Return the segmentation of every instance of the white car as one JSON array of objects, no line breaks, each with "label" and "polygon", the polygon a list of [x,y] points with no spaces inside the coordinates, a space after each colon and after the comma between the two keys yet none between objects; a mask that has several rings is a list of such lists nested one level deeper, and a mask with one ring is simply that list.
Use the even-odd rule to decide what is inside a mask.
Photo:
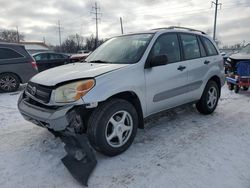
[{"label": "white car", "polygon": [[194,29],[175,27],[169,27],[119,36],[110,39],[89,55],[85,62],[65,65],[42,72],[33,77],[28,84],[25,91],[21,94],[18,104],[18,108],[25,119],[55,132],[77,134],[87,134],[90,144],[98,151],[109,156],[117,155],[125,151],[133,141],[138,128],[144,128],[144,118],[152,115],[184,104],[195,103],[199,112],[203,114],[211,114],[216,108],[222,87],[225,81],[223,66],[223,59],[214,41],[204,33]]}]

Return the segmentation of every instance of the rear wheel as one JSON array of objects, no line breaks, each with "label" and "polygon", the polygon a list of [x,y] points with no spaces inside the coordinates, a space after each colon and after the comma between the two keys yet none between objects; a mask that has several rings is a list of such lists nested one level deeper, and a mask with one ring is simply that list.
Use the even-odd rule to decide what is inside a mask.
[{"label": "rear wheel", "polygon": [[239,93],[240,87],[237,85],[234,86],[234,91],[235,93]]},{"label": "rear wheel", "polygon": [[125,151],[132,143],[136,134],[138,125],[138,117],[137,112],[133,105],[127,101],[122,99],[113,99],[102,104],[92,113],[89,120],[87,133],[91,145],[98,151],[108,156],[114,156],[119,154]]},{"label": "rear wheel", "polygon": [[0,90],[4,92],[13,92],[17,90],[19,88],[20,82],[19,78],[14,74],[12,73],[4,73],[0,75]]},{"label": "rear wheel", "polygon": [[243,89],[245,91],[247,91],[249,88],[250,87],[244,86]]},{"label": "rear wheel", "polygon": [[207,84],[204,90],[201,98],[197,104],[196,102],[196,107],[199,112],[203,114],[210,114],[214,111],[217,106],[218,101],[219,97],[219,89],[217,83],[211,80],[207,83]]}]

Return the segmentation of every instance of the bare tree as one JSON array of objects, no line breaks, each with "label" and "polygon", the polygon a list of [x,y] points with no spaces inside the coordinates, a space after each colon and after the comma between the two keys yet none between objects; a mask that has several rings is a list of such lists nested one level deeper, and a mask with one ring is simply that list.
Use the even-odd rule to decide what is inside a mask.
[{"label": "bare tree", "polygon": [[[96,44],[96,39],[93,34],[91,36],[86,38],[86,42],[85,49],[93,51],[94,49],[95,51],[96,46],[95,42]],[[100,39],[99,41],[98,39],[97,47],[101,45],[101,44],[105,42],[105,40],[104,39]]]},{"label": "bare tree", "polygon": [[63,41],[61,48],[62,52],[71,53],[75,53],[79,50],[83,49],[84,47],[84,38],[78,34],[74,34],[76,35],[71,35],[67,37],[67,39]]},{"label": "bare tree", "polygon": [[[95,44],[96,40],[93,34],[89,37],[85,38],[82,36],[78,34],[74,34],[76,35],[71,35],[66,38],[63,42],[61,46],[61,48],[58,46],[56,46],[52,47],[53,50],[58,52],[71,53],[75,53],[80,50],[88,50],[93,51],[95,48]],[[100,40],[98,40],[98,46],[102,44],[105,41],[102,39]]]},{"label": "bare tree", "polygon": [[19,33],[15,30],[4,30],[0,31],[0,41],[5,42],[14,42],[16,43],[24,40],[25,37],[24,34],[21,34]]}]

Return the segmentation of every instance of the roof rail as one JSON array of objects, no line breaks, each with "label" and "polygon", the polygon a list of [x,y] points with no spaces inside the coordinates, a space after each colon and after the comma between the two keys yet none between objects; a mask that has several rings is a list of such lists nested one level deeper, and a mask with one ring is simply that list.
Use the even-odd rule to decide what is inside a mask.
[{"label": "roof rail", "polygon": [[178,26],[169,26],[171,27],[167,27],[152,29],[152,30],[167,29],[186,29],[184,30],[199,32],[203,34],[207,34],[206,33],[200,30],[198,30],[190,28]]}]

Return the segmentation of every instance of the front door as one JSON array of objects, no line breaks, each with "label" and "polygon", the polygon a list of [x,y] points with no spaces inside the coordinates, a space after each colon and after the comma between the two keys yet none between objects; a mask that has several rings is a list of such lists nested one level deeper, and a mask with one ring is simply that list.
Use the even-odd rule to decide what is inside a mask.
[{"label": "front door", "polygon": [[188,65],[181,61],[180,46],[178,40],[177,34],[173,33],[170,33],[159,36],[151,50],[149,57],[149,60],[156,56],[161,55],[166,55],[168,59],[168,64],[160,66],[155,66],[151,65],[151,67],[145,69],[146,90],[147,110],[147,115],[148,115],[167,109],[186,103],[186,96],[185,96],[188,72]]}]

